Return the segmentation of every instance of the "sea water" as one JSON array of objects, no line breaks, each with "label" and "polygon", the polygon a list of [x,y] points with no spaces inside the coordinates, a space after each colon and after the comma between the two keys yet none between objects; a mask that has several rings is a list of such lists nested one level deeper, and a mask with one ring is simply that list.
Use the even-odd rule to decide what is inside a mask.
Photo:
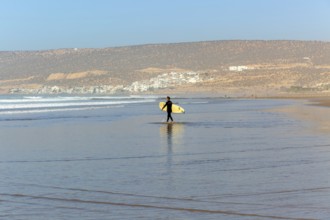
[{"label": "sea water", "polygon": [[159,109],[158,102],[164,100],[154,96],[12,96],[0,96],[0,219],[80,219],[328,219],[330,215],[330,179],[329,175],[330,163],[330,139],[328,135],[310,131],[309,123],[272,110],[284,106],[295,105],[295,100],[256,100],[201,98],[185,98],[173,97],[173,102],[185,108],[187,114],[172,114],[176,123],[165,123],[166,114]]}]

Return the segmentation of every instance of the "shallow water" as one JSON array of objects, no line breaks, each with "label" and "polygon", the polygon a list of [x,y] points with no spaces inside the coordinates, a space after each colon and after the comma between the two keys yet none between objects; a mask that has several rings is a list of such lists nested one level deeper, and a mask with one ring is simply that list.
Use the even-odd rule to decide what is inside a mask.
[{"label": "shallow water", "polygon": [[[283,100],[180,99],[172,99],[186,109],[186,114],[172,115],[177,123],[171,124],[164,123],[167,114],[159,110],[157,97],[104,97],[10,97],[12,102],[8,102],[8,97],[2,97],[0,116],[0,218],[7,219],[204,219],[328,219],[330,215],[330,178],[328,174],[330,166],[330,138],[326,135],[312,132],[308,123],[291,118],[287,115],[267,110],[277,107],[295,104],[295,101]],[[19,106],[12,100],[25,101],[24,105]]]}]

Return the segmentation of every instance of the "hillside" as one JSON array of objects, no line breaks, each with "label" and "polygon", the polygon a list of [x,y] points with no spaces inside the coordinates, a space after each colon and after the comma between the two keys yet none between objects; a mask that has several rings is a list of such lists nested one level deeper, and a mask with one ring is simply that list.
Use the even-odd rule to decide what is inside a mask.
[{"label": "hillside", "polygon": [[181,43],[171,44],[158,44],[122,47],[98,49],[69,49],[38,51],[26,51],[0,52],[0,92],[5,93],[133,93],[202,93],[215,93],[220,95],[269,96],[280,94],[326,94],[330,88],[330,43],[313,41],[212,41],[208,42]]}]

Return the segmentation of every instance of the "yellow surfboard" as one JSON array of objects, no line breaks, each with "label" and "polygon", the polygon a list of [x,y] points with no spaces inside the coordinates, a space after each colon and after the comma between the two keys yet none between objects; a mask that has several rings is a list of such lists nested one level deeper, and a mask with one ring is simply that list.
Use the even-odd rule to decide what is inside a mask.
[{"label": "yellow surfboard", "polygon": [[[177,105],[173,104],[172,105],[172,113],[185,113],[185,110],[181,107]],[[166,112],[167,111],[167,107],[166,107],[163,109],[162,109],[165,104],[165,102],[160,102],[159,105],[159,107],[161,110]]]}]

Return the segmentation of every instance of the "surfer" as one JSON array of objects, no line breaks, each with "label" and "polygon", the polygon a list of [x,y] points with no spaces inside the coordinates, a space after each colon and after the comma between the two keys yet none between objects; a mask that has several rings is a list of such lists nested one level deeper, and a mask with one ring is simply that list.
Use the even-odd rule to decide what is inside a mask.
[{"label": "surfer", "polygon": [[168,123],[170,118],[173,123],[173,119],[171,115],[172,111],[172,103],[169,96],[167,96],[167,101],[163,107],[162,110],[167,106],[167,121]]}]

